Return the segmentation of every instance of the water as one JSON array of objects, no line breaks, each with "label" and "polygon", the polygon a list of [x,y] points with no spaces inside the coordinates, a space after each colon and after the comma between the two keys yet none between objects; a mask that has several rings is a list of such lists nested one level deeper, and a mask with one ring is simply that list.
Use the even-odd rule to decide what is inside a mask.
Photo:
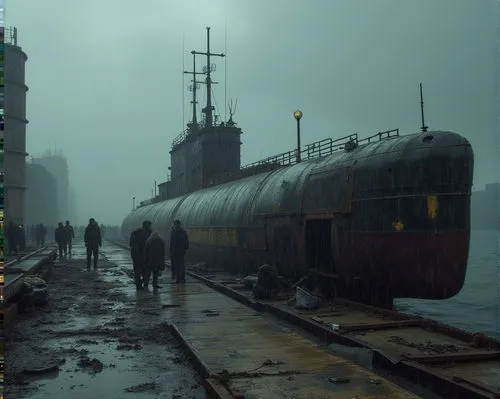
[{"label": "water", "polygon": [[452,326],[474,332],[480,332],[500,338],[500,270],[499,251],[500,243],[498,231],[489,230],[476,230],[471,232],[471,237],[469,261],[465,284],[461,292],[451,299],[438,301],[426,300],[401,299],[396,301],[396,308],[401,311],[416,314],[436,320]]}]

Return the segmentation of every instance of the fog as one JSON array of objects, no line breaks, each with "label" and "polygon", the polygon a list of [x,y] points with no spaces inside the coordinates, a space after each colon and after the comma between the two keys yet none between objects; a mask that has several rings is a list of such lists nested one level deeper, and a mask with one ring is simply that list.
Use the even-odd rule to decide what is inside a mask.
[{"label": "fog", "polygon": [[227,60],[213,59],[218,68],[213,77],[220,84],[214,88],[218,112],[224,119],[225,97],[224,81],[227,74],[227,100],[239,100],[234,121],[243,129],[242,164],[295,147],[295,121],[291,113],[299,107],[303,112],[302,140],[304,144],[328,137],[341,137],[355,132],[365,137],[382,130],[397,128],[404,134],[420,131],[419,83],[423,82],[426,123],[431,129],[451,130],[464,135],[471,141],[475,152],[475,189],[482,189],[486,183],[497,181],[499,172],[497,128],[498,59],[497,2],[492,0],[316,0],[308,2],[294,0],[212,1],[114,0],[60,1],[6,0],[5,25],[18,27],[18,43],[27,54],[26,83],[29,87],[27,103],[27,151],[34,156],[54,147],[64,152],[68,159],[71,183],[78,198],[78,223],[92,217],[106,224],[119,224],[131,208],[133,195],[139,201],[149,198],[155,180],[159,183],[167,178],[171,142],[184,128],[190,117],[188,79],[181,70],[192,68],[191,50],[206,51],[206,26],[211,26],[211,51],[228,53]]}]

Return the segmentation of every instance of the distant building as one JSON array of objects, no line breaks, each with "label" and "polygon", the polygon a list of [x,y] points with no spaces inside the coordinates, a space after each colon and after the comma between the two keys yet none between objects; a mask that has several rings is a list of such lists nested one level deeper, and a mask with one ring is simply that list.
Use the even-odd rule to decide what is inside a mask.
[{"label": "distant building", "polygon": [[26,179],[28,188],[26,194],[26,212],[25,225],[32,226],[41,223],[47,226],[55,226],[60,219],[58,210],[57,193],[57,184],[56,179],[44,166],[34,163],[27,163],[26,168]]},{"label": "distant building", "polygon": [[28,122],[26,118],[26,95],[28,88],[25,83],[25,64],[27,60],[27,56],[17,44],[17,28],[0,28],[0,34],[4,48],[4,92],[5,96],[1,97],[4,102],[4,161],[5,211],[6,222],[24,223],[25,213],[26,178],[25,161],[26,155],[26,126]]},{"label": "distant building", "polygon": [[58,216],[61,221],[70,218],[69,207],[69,177],[68,164],[66,158],[60,153],[48,152],[42,156],[34,157],[32,163],[43,166],[47,172],[55,178],[56,186],[56,194],[58,209]]},{"label": "distant building", "polygon": [[485,186],[485,190],[473,192],[471,198],[471,227],[474,229],[483,229],[487,230],[489,229],[493,230],[500,229],[500,183],[490,183]]}]

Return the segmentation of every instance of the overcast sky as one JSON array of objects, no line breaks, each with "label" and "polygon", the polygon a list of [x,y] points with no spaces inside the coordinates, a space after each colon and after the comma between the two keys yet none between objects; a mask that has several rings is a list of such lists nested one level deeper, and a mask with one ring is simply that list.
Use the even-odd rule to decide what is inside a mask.
[{"label": "overcast sky", "polygon": [[[189,114],[189,92],[185,93],[185,121],[183,117],[183,90],[189,82],[182,76],[183,60],[191,70],[191,50],[205,51],[206,26],[212,26],[212,52],[225,52],[225,26],[227,30],[227,99],[239,99],[234,119],[243,130],[243,163],[292,149],[295,141],[295,122],[291,113],[297,108],[303,109],[302,138],[303,144],[328,137],[340,137],[356,132],[363,136],[398,127],[404,133],[418,132],[420,126],[419,83],[423,81],[427,124],[432,129],[452,130],[464,135],[472,142],[476,157],[475,188],[480,189],[488,182],[498,179],[498,63],[497,2],[492,0],[263,0],[85,0],[5,0],[5,24],[18,27],[18,43],[27,54],[26,78],[29,88],[27,107],[28,112],[27,151],[34,156],[57,146],[68,157],[71,181],[78,197],[78,223],[92,217],[104,223],[119,224],[131,208],[133,195],[139,200],[150,198],[154,180],[162,181],[166,178],[171,140],[183,130]],[[217,105],[224,117],[224,61],[216,60],[218,68],[213,79],[221,83],[215,90]]]}]

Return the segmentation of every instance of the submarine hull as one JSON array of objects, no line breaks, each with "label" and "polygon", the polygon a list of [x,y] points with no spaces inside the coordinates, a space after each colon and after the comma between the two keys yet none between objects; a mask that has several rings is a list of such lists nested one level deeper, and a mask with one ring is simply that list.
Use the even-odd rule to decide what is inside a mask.
[{"label": "submarine hull", "polygon": [[146,219],[152,220],[154,228],[168,241],[172,221],[179,218],[189,234],[191,244],[187,259],[194,261],[203,261],[234,272],[252,273],[263,263],[276,263],[280,273],[293,279],[313,270],[329,288],[344,297],[379,305],[395,298],[445,299],[456,295],[464,285],[470,238],[470,201],[474,158],[471,146],[465,138],[453,132],[430,132],[403,136],[359,146],[349,151],[339,151],[325,157],[308,161],[190,193],[184,196],[139,208],[128,215],[121,226],[124,239]]}]

